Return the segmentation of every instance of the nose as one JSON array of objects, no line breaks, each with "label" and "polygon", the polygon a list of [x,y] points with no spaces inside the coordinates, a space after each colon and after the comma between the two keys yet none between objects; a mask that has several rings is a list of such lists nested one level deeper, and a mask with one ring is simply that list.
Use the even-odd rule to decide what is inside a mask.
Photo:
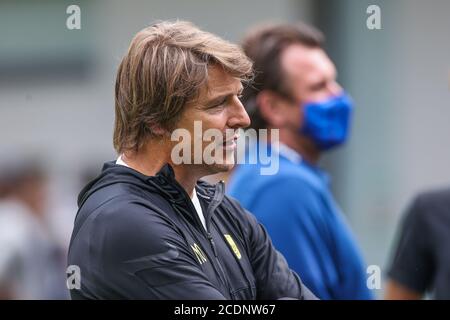
[{"label": "nose", "polygon": [[330,95],[335,96],[340,95],[343,90],[343,88],[335,81],[329,85],[328,90],[330,94]]},{"label": "nose", "polygon": [[236,129],[248,127],[250,124],[250,119],[243,105],[239,99],[238,97],[234,97],[233,104],[232,108],[230,108],[230,114],[228,120],[228,126],[231,128]]}]

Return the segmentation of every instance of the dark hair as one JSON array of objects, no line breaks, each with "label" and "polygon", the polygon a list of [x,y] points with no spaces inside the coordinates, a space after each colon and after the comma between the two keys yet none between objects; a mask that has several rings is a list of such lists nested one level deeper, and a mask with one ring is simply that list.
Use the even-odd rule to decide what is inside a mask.
[{"label": "dark hair", "polygon": [[243,49],[247,56],[253,61],[254,75],[254,81],[249,85],[244,88],[242,101],[251,119],[251,128],[256,129],[267,128],[267,123],[261,115],[256,100],[258,93],[263,90],[270,90],[287,97],[291,96],[289,86],[285,83],[286,79],[283,73],[280,60],[281,55],[284,49],[293,44],[300,44],[312,48],[319,47],[321,48],[324,41],[324,36],[320,31],[308,25],[301,23],[294,24],[280,24],[259,26],[251,30],[245,37],[242,42]]}]

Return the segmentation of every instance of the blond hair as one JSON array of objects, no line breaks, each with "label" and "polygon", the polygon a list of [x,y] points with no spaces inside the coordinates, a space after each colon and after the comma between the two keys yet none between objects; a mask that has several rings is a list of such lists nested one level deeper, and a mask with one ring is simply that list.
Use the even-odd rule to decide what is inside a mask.
[{"label": "blond hair", "polygon": [[113,141],[114,147],[119,154],[129,150],[138,151],[149,137],[157,136],[159,128],[168,131],[173,130],[183,111],[185,104],[197,98],[201,87],[206,84],[208,77],[208,67],[213,64],[221,66],[227,73],[244,81],[249,80],[251,76],[252,64],[239,47],[212,34],[201,30],[189,22],[181,21],[170,22],[164,21],[152,25],[138,32],[132,40],[127,53],[123,59],[118,69],[115,88],[115,124]]}]

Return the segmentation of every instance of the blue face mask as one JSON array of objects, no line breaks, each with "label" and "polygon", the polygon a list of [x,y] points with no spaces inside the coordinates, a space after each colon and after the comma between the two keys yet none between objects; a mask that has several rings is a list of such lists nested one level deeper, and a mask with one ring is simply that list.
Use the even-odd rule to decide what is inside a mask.
[{"label": "blue face mask", "polygon": [[304,121],[303,126],[300,131],[302,134],[312,139],[316,145],[321,150],[327,150],[344,143],[348,138],[352,112],[353,108],[353,104],[351,98],[345,92],[324,101],[308,103],[304,105]]}]

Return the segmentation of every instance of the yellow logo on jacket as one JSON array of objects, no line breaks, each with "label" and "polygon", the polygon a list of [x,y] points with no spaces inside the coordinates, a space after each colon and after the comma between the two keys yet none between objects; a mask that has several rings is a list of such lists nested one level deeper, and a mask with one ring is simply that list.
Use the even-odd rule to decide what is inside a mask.
[{"label": "yellow logo on jacket", "polygon": [[200,264],[200,265],[206,262],[207,261],[206,256],[200,247],[195,242],[191,247],[198,260]]},{"label": "yellow logo on jacket", "polygon": [[241,259],[241,254],[235,242],[232,237],[228,234],[224,234],[225,238],[236,256],[239,259]]}]

